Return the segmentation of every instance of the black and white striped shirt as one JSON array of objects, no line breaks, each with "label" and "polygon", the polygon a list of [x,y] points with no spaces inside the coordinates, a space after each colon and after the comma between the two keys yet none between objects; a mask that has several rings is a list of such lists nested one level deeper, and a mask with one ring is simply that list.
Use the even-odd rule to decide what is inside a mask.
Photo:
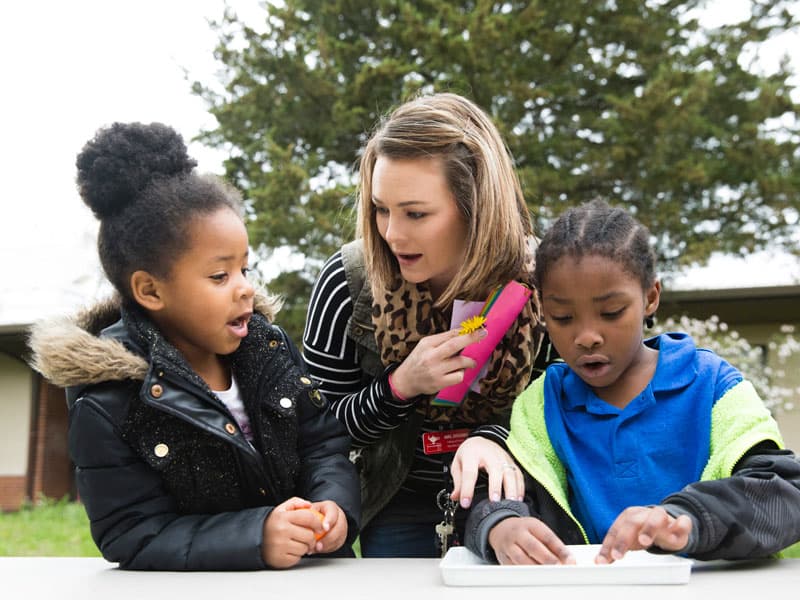
[{"label": "black and white striped shirt", "polygon": [[[304,357],[311,375],[318,380],[338,419],[346,426],[356,448],[365,447],[379,439],[387,432],[401,425],[416,408],[413,404],[396,401],[389,390],[387,372],[372,380],[366,380],[360,367],[355,342],[346,336],[346,327],[353,309],[341,255],[338,251],[325,264],[313,289],[309,304],[303,341]],[[411,488],[439,486],[443,483],[443,460],[449,461],[453,455],[424,455],[420,438],[407,483]],[[479,434],[504,444],[509,432],[506,428],[498,425],[481,426]],[[439,426],[425,421],[421,432],[438,431]],[[467,426],[457,423],[452,423],[453,427]]]}]

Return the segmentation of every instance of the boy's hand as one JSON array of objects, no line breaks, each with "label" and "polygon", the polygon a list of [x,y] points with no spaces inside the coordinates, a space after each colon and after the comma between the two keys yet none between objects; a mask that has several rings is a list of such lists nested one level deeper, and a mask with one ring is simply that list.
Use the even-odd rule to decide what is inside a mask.
[{"label": "boy's hand", "polygon": [[662,507],[644,507],[636,506],[625,509],[616,519],[607,533],[595,562],[599,564],[606,564],[622,559],[627,551],[645,549],[653,545],[670,552],[677,552],[686,547],[692,527],[692,520],[684,514],[676,518],[670,516]]},{"label": "boy's hand", "polygon": [[545,523],[538,519],[530,517],[512,517],[503,520],[491,529],[489,536],[489,542],[494,550],[500,564],[528,565],[533,564],[575,564],[575,560],[572,556],[564,543],[558,537]]},{"label": "boy's hand", "polygon": [[265,521],[263,527],[262,557],[266,564],[275,568],[286,568],[296,565],[304,555],[313,552],[316,544],[315,531],[322,531],[322,525],[319,519],[309,510],[298,510],[312,507],[311,503],[304,499],[293,497],[273,509]]},{"label": "boy's hand", "polygon": [[310,507],[323,515],[322,521],[318,523],[323,533],[322,537],[318,537],[315,546],[315,552],[320,553],[329,553],[337,550],[343,545],[346,540],[348,531],[348,526],[346,517],[342,509],[334,501],[323,501],[313,503]]}]

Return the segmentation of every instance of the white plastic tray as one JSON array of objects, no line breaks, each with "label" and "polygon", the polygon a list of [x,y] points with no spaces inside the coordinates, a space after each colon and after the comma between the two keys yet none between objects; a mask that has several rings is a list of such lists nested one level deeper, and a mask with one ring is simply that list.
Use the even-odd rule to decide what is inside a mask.
[{"label": "white plastic tray", "polygon": [[568,546],[576,560],[577,565],[496,565],[487,563],[464,547],[451,547],[439,565],[445,585],[456,586],[507,586],[627,584],[687,584],[691,573],[692,560],[672,555],[657,555],[642,551],[629,551],[622,560],[606,565],[596,565],[594,559],[601,545]]}]

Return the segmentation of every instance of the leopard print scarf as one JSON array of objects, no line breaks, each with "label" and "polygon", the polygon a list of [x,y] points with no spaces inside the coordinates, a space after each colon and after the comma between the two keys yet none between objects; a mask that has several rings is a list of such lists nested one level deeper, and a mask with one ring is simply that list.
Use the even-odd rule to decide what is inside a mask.
[{"label": "leopard print scarf", "polygon": [[[470,389],[461,404],[455,407],[430,405],[433,395],[419,401],[417,408],[429,422],[447,423],[457,419],[460,423],[480,425],[495,421],[492,416],[508,412],[514,400],[528,385],[534,361],[542,340],[538,302],[534,293],[491,356],[487,373],[479,382],[480,394]],[[434,306],[430,290],[423,284],[413,284],[399,278],[372,306],[372,320],[376,327],[375,336],[383,365],[402,362],[423,337],[449,330],[449,318]]]}]

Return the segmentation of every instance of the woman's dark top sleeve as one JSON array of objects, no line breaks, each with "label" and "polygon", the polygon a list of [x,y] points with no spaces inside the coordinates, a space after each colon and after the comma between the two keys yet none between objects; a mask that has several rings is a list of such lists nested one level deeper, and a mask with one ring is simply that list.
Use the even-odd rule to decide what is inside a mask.
[{"label": "woman's dark top sleeve", "polygon": [[304,356],[309,372],[319,383],[337,417],[346,427],[356,448],[369,445],[382,437],[384,433],[399,426],[414,409],[415,404],[394,400],[388,385],[388,374],[390,367],[374,380],[366,376],[360,366],[355,342],[346,335],[346,330],[353,308],[340,251],[336,252],[326,263],[320,273],[310,298],[303,340]]}]

